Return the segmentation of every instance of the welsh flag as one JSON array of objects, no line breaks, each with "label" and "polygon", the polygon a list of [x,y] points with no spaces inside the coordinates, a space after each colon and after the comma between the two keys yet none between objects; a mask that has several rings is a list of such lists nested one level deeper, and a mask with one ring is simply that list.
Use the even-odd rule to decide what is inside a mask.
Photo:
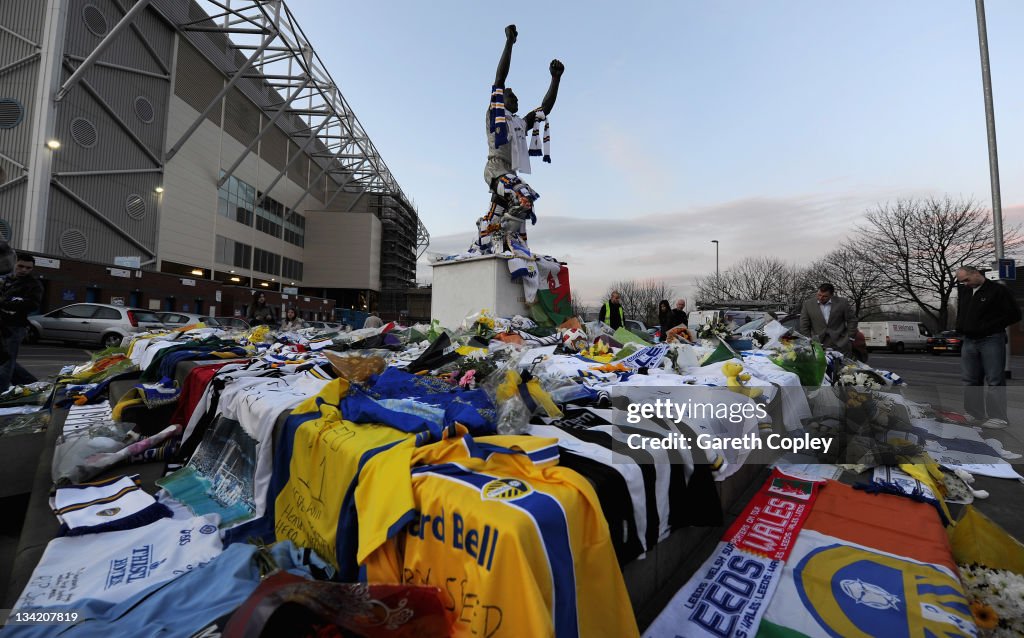
[{"label": "welsh flag", "polygon": [[[537,302],[532,308],[533,317],[539,324],[558,326],[572,315],[571,292],[569,281],[569,274],[567,266],[561,265],[556,283],[550,275],[546,285],[540,285],[536,296]],[[547,321],[541,319],[546,317]]]}]

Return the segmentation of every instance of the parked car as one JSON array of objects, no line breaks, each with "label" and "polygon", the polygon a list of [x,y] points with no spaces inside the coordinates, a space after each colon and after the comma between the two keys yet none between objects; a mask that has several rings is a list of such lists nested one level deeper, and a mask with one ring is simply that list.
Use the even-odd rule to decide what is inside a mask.
[{"label": "parked car", "polygon": [[656,328],[648,328],[642,321],[630,319],[625,319],[624,325],[626,329],[644,338],[652,339],[657,332]]},{"label": "parked car", "polygon": [[68,305],[43,315],[29,316],[30,325],[27,337],[30,342],[42,340],[53,340],[97,344],[107,347],[120,345],[123,339],[130,335],[152,329],[160,329],[164,327],[157,314],[150,310],[103,304],[82,303]]},{"label": "parked car", "polygon": [[927,351],[934,355],[940,355],[947,352],[955,353],[960,355],[963,343],[963,338],[957,331],[944,331],[933,337],[927,339],[926,347]]},{"label": "parked car", "polygon": [[901,353],[910,349],[927,350],[927,339],[932,336],[929,330],[920,322],[908,321],[883,321],[881,322],[860,322],[859,327],[866,335],[866,345],[869,350],[888,349],[895,353]]},{"label": "parked car", "polygon": [[212,318],[218,322],[218,327],[227,330],[241,329],[242,330],[247,330],[251,327],[246,321],[238,317],[217,316]]},{"label": "parked car", "polygon": [[179,327],[199,323],[204,323],[209,327],[219,327],[219,322],[213,317],[192,313],[170,312],[157,313],[160,321],[169,327]]}]

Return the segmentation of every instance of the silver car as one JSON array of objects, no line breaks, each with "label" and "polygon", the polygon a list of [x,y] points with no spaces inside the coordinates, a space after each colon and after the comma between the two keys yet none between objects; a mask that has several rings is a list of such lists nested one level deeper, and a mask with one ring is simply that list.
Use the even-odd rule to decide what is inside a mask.
[{"label": "silver car", "polygon": [[211,316],[201,315],[193,313],[171,312],[158,313],[159,320],[168,327],[177,328],[188,325],[200,323],[204,323],[208,327],[220,327],[219,322]]},{"label": "silver car", "polygon": [[163,329],[164,325],[156,314],[149,310],[104,304],[81,303],[69,305],[43,315],[29,316],[28,340],[32,342],[40,340],[51,340],[97,344],[107,347],[120,345],[124,337],[153,329]]}]

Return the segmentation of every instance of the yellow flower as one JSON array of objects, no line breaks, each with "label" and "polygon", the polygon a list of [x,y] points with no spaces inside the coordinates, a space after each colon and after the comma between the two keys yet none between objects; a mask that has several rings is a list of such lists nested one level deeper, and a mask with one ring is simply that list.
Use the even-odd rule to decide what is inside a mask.
[{"label": "yellow flower", "polygon": [[976,624],[980,629],[993,629],[998,626],[999,620],[998,616],[992,607],[978,600],[975,600],[970,603],[970,608]]}]

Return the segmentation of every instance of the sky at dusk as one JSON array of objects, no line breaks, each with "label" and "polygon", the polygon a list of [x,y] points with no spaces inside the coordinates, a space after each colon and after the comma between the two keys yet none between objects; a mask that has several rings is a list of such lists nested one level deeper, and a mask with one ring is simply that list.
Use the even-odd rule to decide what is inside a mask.
[{"label": "sky at dusk", "polygon": [[[538,105],[548,85],[550,59],[562,59],[566,69],[551,120],[552,164],[540,164],[526,180],[539,192],[537,225],[530,229],[530,248],[568,262],[575,291],[594,304],[614,279],[651,278],[667,281],[679,295],[692,296],[694,277],[715,271],[714,239],[720,240],[722,270],[748,255],[774,255],[799,264],[819,257],[851,233],[865,211],[898,198],[948,194],[991,206],[986,135],[975,4],[969,0],[834,1],[752,0],[644,2],[633,5],[603,1],[547,3],[514,15],[489,3],[462,1],[360,3],[288,0],[287,4],[431,234],[430,253],[465,251],[475,235],[475,221],[487,207],[485,113],[507,23],[516,23],[519,32],[507,84],[520,96],[520,114]],[[990,0],[986,3],[1004,213],[1008,223],[1024,220],[1024,21],[1024,1]],[[429,280],[430,267],[422,264],[419,280]]]}]

